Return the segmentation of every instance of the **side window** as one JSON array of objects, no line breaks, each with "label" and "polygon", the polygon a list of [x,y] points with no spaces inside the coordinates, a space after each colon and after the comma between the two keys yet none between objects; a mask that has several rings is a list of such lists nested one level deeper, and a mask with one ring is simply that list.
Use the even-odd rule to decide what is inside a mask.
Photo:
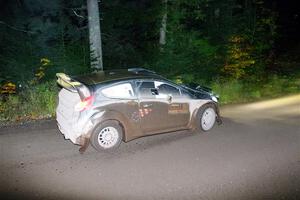
[{"label": "side window", "polygon": [[116,85],[106,88],[102,89],[102,91],[101,91],[103,95],[109,98],[130,98],[134,97],[134,94],[132,86],[130,83],[125,83]]},{"label": "side window", "polygon": [[180,90],[175,87],[163,82],[157,81],[145,81],[143,82],[137,82],[138,90],[140,97],[145,98],[167,98],[168,95],[172,95],[174,97],[179,97],[180,95]]},{"label": "side window", "polygon": [[165,83],[161,82],[156,82],[156,87],[158,90],[159,95],[162,96],[172,95],[174,97],[179,97],[180,95],[180,90],[175,87]]},{"label": "side window", "polygon": [[181,95],[184,97],[188,98],[192,98],[192,96],[189,92],[184,89],[181,89]]},{"label": "side window", "polygon": [[142,82],[137,82],[138,90],[140,97],[145,98],[155,98],[155,94],[153,94],[153,89],[155,89],[155,85],[153,81],[146,81]]}]

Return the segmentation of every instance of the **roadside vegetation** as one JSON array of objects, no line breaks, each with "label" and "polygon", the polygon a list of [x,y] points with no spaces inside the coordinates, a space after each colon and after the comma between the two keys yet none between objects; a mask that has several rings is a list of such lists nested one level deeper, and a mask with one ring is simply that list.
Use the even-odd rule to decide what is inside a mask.
[{"label": "roadside vegetation", "polygon": [[[251,1],[247,0],[226,0],[216,1],[200,0],[196,1],[184,0],[162,1],[101,1],[101,22],[104,70],[134,67],[144,67],[155,71],[176,82],[187,83],[192,82],[210,87],[220,96],[221,104],[246,102],[292,94],[300,92],[300,48],[296,40],[287,45],[283,42],[282,28],[279,23],[279,14],[266,1],[260,0]],[[72,75],[88,73],[94,70],[90,68],[87,22],[86,17],[85,4],[81,0],[69,1],[54,0],[47,4],[40,0],[32,4],[28,1],[22,1],[20,5],[7,2],[4,9],[0,14],[0,55],[0,124],[6,122],[48,118],[55,116],[56,101],[59,88],[56,84],[55,73],[62,72]],[[282,47],[291,46],[282,51]],[[42,19],[39,13],[43,13]]]},{"label": "roadside vegetation", "polygon": [[243,103],[274,98],[281,97],[285,95],[289,95],[296,94],[300,92],[300,79],[274,76],[265,81],[249,82],[240,82],[235,80],[226,82],[213,82],[212,87],[213,91],[220,96],[221,105],[235,103]]},{"label": "roadside vegetation", "polygon": [[[19,122],[31,120],[46,119],[55,117],[55,111],[57,103],[57,96],[60,88],[56,85],[56,80],[51,80],[23,89],[16,93],[2,95],[0,103],[0,125],[2,123]],[[220,96],[220,105],[236,103],[242,103],[265,99],[274,98],[285,95],[289,95],[299,93],[300,89],[300,79],[293,78],[292,80],[286,77],[280,77],[274,76],[264,82],[248,83],[234,80],[221,82],[217,81],[212,83],[211,86],[214,92]]]},{"label": "roadside vegetation", "polygon": [[33,120],[50,118],[55,116],[55,112],[57,95],[58,90],[55,81],[49,81],[32,87],[29,87],[17,93],[18,94],[3,95],[0,104],[0,122]]}]

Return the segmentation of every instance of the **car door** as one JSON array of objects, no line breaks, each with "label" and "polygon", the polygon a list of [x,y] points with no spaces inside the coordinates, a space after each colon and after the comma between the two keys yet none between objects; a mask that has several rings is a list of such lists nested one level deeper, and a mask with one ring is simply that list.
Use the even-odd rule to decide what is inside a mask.
[{"label": "car door", "polygon": [[168,104],[165,102],[156,99],[156,93],[154,81],[148,80],[146,81],[138,81],[136,82],[138,94],[139,106],[140,126],[143,133],[144,134],[151,134],[159,131],[164,130],[168,127],[167,126],[164,122],[163,124],[163,119],[167,118],[167,114]]},{"label": "car door", "polygon": [[189,123],[190,117],[189,103],[187,97],[184,95],[182,95],[180,89],[170,83],[165,82],[161,81],[157,81],[156,80],[155,85],[158,91],[158,95],[155,97],[158,99],[162,99],[162,101],[166,101],[168,104],[168,113],[166,121],[170,130],[182,129],[187,127],[188,123]]},{"label": "car door", "polygon": [[159,81],[149,80],[142,81],[136,81],[139,103],[139,109],[141,130],[142,130],[144,134],[150,134],[179,129],[187,126],[189,119],[189,112],[188,105],[179,100],[180,94],[179,88],[171,87],[165,87],[170,85]]}]

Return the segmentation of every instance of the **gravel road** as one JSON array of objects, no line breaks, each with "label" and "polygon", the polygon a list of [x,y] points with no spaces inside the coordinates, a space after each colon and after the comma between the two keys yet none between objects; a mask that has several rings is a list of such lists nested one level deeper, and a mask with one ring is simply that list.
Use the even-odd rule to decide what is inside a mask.
[{"label": "gravel road", "polygon": [[278,199],[300,199],[300,95],[250,104],[236,105],[222,107],[221,112],[224,119],[224,124],[216,127],[208,133],[195,133],[184,131],[146,137],[122,144],[119,149],[111,153],[97,152],[90,146],[82,156],[78,152],[79,147],[64,139],[57,129],[54,121],[18,126],[0,127],[0,193],[1,199],[100,199],[143,199],[181,199],[209,200]]}]

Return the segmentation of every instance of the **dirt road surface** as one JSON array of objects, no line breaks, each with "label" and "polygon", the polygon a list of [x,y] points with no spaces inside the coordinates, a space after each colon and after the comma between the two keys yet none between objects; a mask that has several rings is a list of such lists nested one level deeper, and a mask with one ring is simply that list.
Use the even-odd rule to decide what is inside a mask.
[{"label": "dirt road surface", "polygon": [[195,133],[184,131],[141,138],[122,145],[119,149],[112,153],[97,152],[91,147],[82,155],[78,153],[79,147],[64,139],[57,129],[54,121],[40,124],[5,127],[0,128],[0,199],[99,199],[139,199],[143,200],[152,199],[171,199],[238,200],[249,199],[253,200],[264,199],[300,199],[300,95],[256,103],[222,107],[221,111],[224,118],[224,124],[216,127],[208,133]]}]

